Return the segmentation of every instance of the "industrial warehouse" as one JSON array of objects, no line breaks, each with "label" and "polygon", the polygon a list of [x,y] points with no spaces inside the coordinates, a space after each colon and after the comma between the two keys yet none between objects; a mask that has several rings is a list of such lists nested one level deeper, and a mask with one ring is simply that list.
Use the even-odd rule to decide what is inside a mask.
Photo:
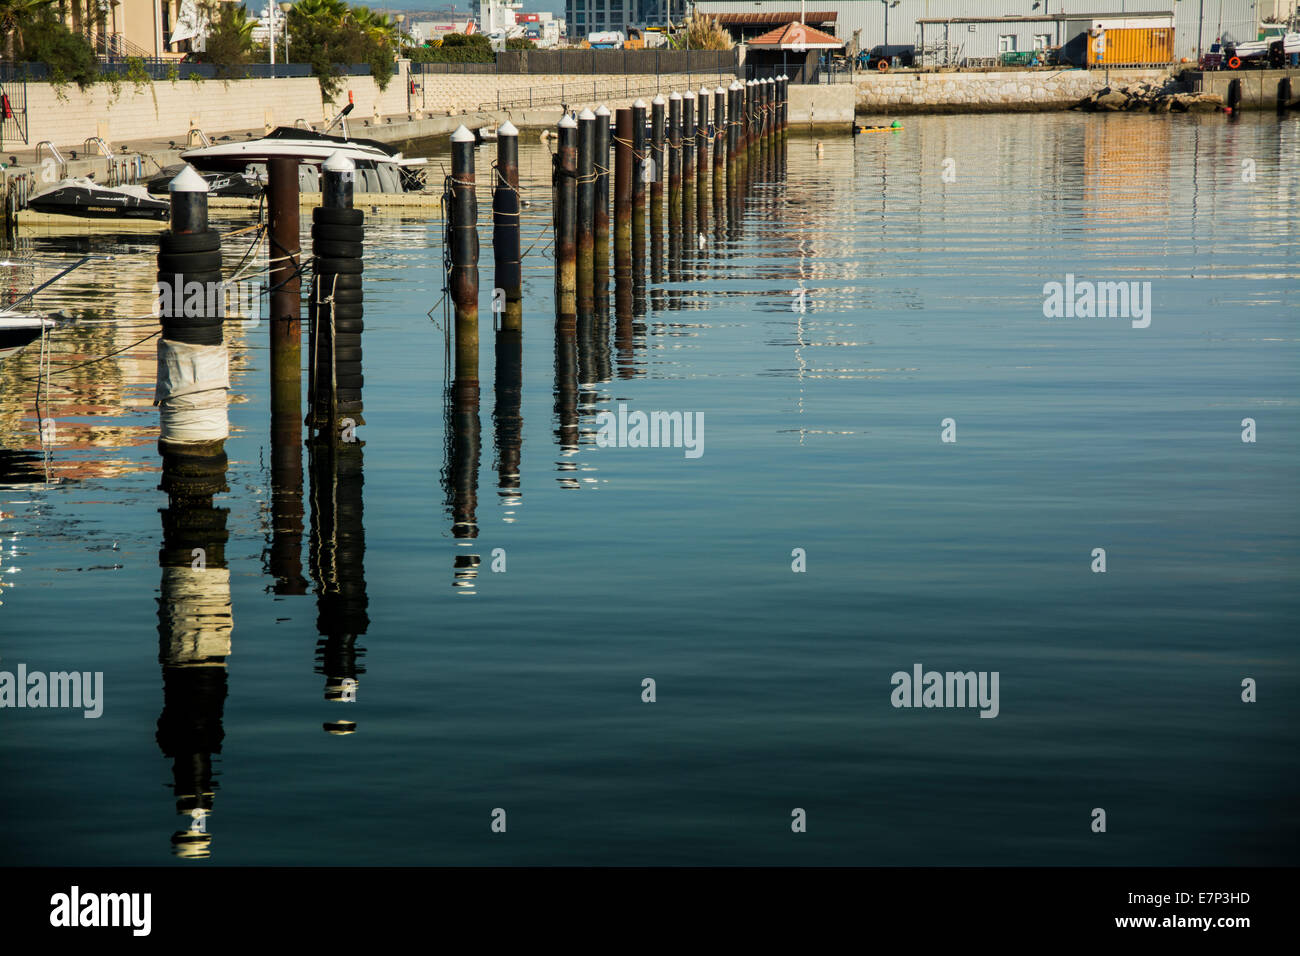
[{"label": "industrial warehouse", "polygon": [[798,21],[843,40],[851,57],[881,47],[921,66],[991,66],[1001,64],[1006,54],[1023,54],[1026,63],[1037,53],[1059,50],[1059,62],[1091,66],[1086,36],[1093,31],[1143,31],[1140,45],[1123,51],[1125,65],[1165,64],[1185,58],[1193,61],[1218,39],[1255,40],[1261,22],[1285,16],[1290,4],[1263,0],[1153,1],[1148,9],[1138,9],[1135,0],[1021,0],[1018,12],[991,17],[987,0],[815,0],[816,9],[786,0],[697,0],[693,10],[716,19],[740,41]]}]

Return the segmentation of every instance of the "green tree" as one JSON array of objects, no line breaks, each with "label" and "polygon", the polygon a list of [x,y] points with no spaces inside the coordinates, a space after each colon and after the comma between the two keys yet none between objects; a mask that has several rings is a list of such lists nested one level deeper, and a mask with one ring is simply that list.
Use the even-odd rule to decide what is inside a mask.
[{"label": "green tree", "polygon": [[253,44],[252,31],[255,24],[248,16],[246,8],[235,3],[217,3],[210,0],[202,5],[209,22],[204,51],[195,55],[198,61],[216,65],[217,78],[225,79],[242,77],[247,72],[243,69],[252,59]]},{"label": "green tree", "polygon": [[44,12],[49,10],[55,0],[0,0],[0,31],[4,38],[5,58],[12,63],[15,59],[16,47],[22,42],[24,30],[34,26]]},{"label": "green tree", "polygon": [[51,5],[46,4],[33,11],[30,19],[26,21],[20,31],[9,34],[14,42],[14,56],[21,61],[44,63],[49,67],[51,81],[57,85],[71,81],[84,88],[94,83],[98,77],[99,65],[94,50],[82,35],[69,31]]},{"label": "green tree", "polygon": [[290,61],[309,63],[325,97],[332,99],[341,90],[344,67],[356,63],[368,64],[379,90],[385,90],[394,72],[394,63],[400,43],[400,29],[387,15],[375,12],[366,7],[350,7],[339,0],[300,0],[288,13]]}]

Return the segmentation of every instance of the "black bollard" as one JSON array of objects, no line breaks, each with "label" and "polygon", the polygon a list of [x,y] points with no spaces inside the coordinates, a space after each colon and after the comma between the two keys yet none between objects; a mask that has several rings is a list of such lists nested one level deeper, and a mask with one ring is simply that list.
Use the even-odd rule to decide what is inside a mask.
[{"label": "black bollard", "polygon": [[507,120],[498,128],[497,157],[492,198],[493,212],[494,286],[502,290],[505,301],[503,327],[521,316],[522,285],[520,211],[518,155],[519,136],[517,128]]}]

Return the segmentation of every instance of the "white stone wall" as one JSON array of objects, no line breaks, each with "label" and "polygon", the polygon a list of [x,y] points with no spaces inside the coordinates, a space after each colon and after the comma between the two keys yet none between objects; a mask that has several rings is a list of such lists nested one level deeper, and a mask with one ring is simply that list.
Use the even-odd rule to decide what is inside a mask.
[{"label": "white stone wall", "polygon": [[[855,82],[857,112],[862,113],[909,113],[935,111],[1011,111],[1067,108],[1108,83],[1106,71],[1053,70],[974,73],[899,73],[862,75]],[[1167,74],[1161,70],[1110,70],[1109,75],[1110,86],[1138,82],[1155,82]]]},{"label": "white stone wall", "polygon": [[[28,146],[47,140],[62,148],[79,148],[86,138],[100,135],[115,146],[150,147],[173,139],[182,143],[189,128],[198,127],[210,135],[271,125],[291,125],[300,119],[315,125],[333,116],[351,97],[356,105],[349,119],[355,130],[376,116],[406,119],[408,112],[443,116],[449,112],[474,114],[482,104],[494,108],[498,95],[526,95],[531,88],[541,95],[561,88],[571,107],[594,106],[592,91],[613,106],[627,85],[644,89],[661,85],[664,91],[688,89],[687,76],[590,76],[462,74],[414,74],[417,90],[408,98],[408,77],[404,71],[394,75],[382,94],[370,77],[345,77],[338,102],[322,103],[318,82],[310,77],[221,81],[157,80],[138,87],[124,81],[116,95],[105,83],[97,84],[83,93],[73,84],[57,90],[47,83],[28,83]],[[707,80],[713,85],[717,77],[690,76],[695,89]]]}]

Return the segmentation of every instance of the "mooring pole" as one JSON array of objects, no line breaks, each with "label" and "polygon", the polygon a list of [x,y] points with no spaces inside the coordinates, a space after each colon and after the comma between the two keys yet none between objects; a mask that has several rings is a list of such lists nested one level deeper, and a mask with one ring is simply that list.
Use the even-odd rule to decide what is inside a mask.
[{"label": "mooring pole", "polygon": [[698,93],[698,98],[697,157],[697,177],[702,181],[706,177],[710,159],[709,141],[710,104],[710,90],[703,86]]},{"label": "mooring pole", "polygon": [[577,221],[577,122],[567,113],[558,123],[558,147],[555,172],[556,194],[556,239],[557,311],[563,316],[576,316],[577,247],[576,243]]},{"label": "mooring pole", "polygon": [[694,147],[695,149],[696,126],[695,113],[696,97],[693,90],[687,90],[682,96],[682,175],[684,188],[689,188],[695,179]]},{"label": "mooring pole", "polygon": [[752,149],[757,145],[758,137],[757,111],[758,101],[758,81],[751,79],[746,84],[744,92],[745,100],[746,146],[747,151]]},{"label": "mooring pole", "polygon": [[675,91],[670,94],[668,120],[668,166],[669,200],[670,204],[678,201],[681,183],[681,127],[682,101],[680,93]]},{"label": "mooring pole", "polygon": [[363,294],[362,289],[364,212],[353,209],[355,163],[341,153],[333,153],[322,166],[322,206],[313,211],[313,278],[309,303],[309,426],[332,442],[353,441],[340,435],[364,423],[362,401],[362,349]]},{"label": "mooring pole", "polygon": [[451,258],[450,290],[455,312],[455,356],[454,379],[460,385],[471,387],[476,395],[478,386],[478,294],[479,290],[476,180],[475,179],[475,136],[462,124],[452,135],[452,164],[450,240]]},{"label": "mooring pole", "polygon": [[713,136],[713,163],[715,171],[725,167],[726,145],[726,105],[727,91],[720,86],[714,89],[713,107],[714,111]]},{"label": "mooring pole", "polygon": [[632,250],[635,269],[639,272],[644,263],[646,234],[646,161],[648,157],[646,127],[646,104],[641,100],[637,100],[632,106],[633,122],[633,150],[634,164],[632,184],[633,196]]},{"label": "mooring pole", "polygon": [[594,202],[594,298],[597,303],[605,302],[608,296],[609,258],[610,254],[609,241],[610,222],[609,217],[610,195],[610,112],[606,106],[602,105],[595,110],[596,117],[594,162],[596,178],[596,188]]},{"label": "mooring pole", "polygon": [[666,101],[661,94],[657,94],[652,102],[651,109],[651,134],[653,169],[651,189],[651,199],[652,205],[656,200],[662,203],[664,189],[665,151],[665,117]]},{"label": "mooring pole", "polygon": [[616,111],[615,147],[615,267],[616,289],[620,277],[631,283],[633,197],[633,136],[634,116],[632,108],[623,108]]},{"label": "mooring pole", "polygon": [[269,277],[270,286],[271,384],[272,430],[276,430],[278,424],[300,430],[302,423],[301,398],[301,289],[298,158],[292,157],[274,157],[268,161],[268,211],[271,266]]},{"label": "mooring pole", "polygon": [[594,274],[595,138],[596,116],[590,109],[584,108],[578,117],[577,176],[576,194],[577,210],[577,256],[576,285],[579,311],[590,312],[594,302]]},{"label": "mooring pole", "polygon": [[739,150],[740,124],[740,117],[739,112],[740,100],[739,95],[740,85],[738,80],[733,80],[728,89],[727,104],[727,137],[726,142],[728,167],[736,161]]},{"label": "mooring pole", "polygon": [[497,154],[494,188],[492,197],[493,207],[494,287],[504,291],[505,307],[501,322],[501,328],[520,328],[522,319],[522,300],[520,199],[518,191],[518,147],[519,137],[517,128],[507,120],[498,127]]}]

